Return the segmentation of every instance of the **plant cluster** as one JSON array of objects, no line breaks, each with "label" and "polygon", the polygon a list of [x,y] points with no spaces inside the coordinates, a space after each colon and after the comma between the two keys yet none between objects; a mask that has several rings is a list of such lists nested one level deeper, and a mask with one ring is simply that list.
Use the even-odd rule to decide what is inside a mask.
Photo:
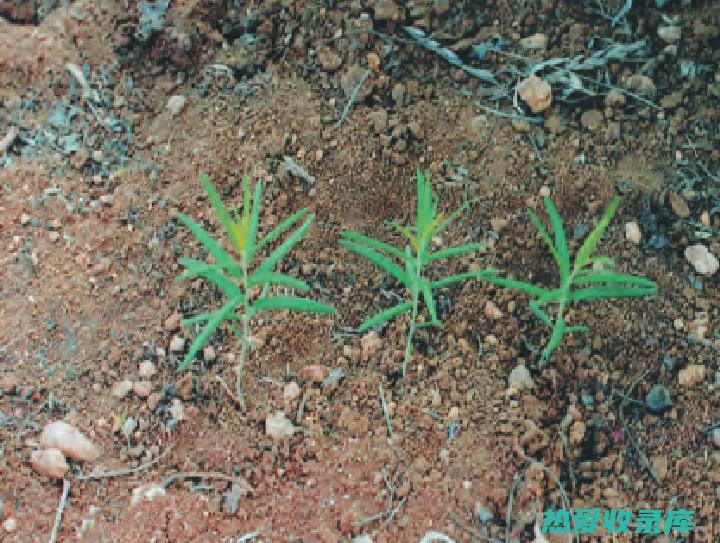
[{"label": "plant cluster", "polygon": [[[436,262],[484,249],[483,243],[472,243],[436,250],[432,247],[437,238],[459,215],[467,210],[475,201],[468,201],[448,216],[438,210],[438,201],[434,198],[429,174],[417,171],[417,211],[415,225],[404,226],[394,222],[387,222],[408,242],[402,249],[353,231],[342,231],[339,244],[372,263],[401,284],[406,292],[405,300],[374,315],[361,324],[357,332],[364,332],[408,312],[409,320],[402,371],[404,377],[412,352],[414,335],[418,327],[440,325],[434,295],[435,290],[469,279],[479,279],[528,294],[534,298],[529,305],[531,311],[553,331],[541,355],[540,364],[547,362],[566,334],[588,330],[587,326],[569,326],[566,321],[566,309],[570,304],[594,299],[649,296],[657,292],[656,284],[645,278],[615,272],[611,258],[592,255],[619,206],[619,197],[614,198],[595,228],[580,247],[572,261],[561,218],[550,197],[544,198],[553,237],[548,232],[540,219],[532,210],[528,210],[531,221],[550,250],[559,270],[560,286],[551,289],[500,276],[494,269],[467,272],[434,279],[429,278],[428,268]],[[237,371],[236,389],[238,401],[243,403],[242,380],[244,364],[250,347],[250,326],[252,318],[265,310],[286,310],[325,314],[335,313],[332,306],[306,298],[270,293],[274,286],[284,286],[302,292],[309,291],[309,286],[299,279],[276,271],[277,265],[301,239],[311,226],[314,216],[302,208],[258,240],[262,184],[258,181],[252,192],[248,178],[244,176],[242,211],[231,214],[223,204],[213,184],[203,174],[201,182],[228,236],[235,258],[198,224],[182,213],[178,216],[202,244],[212,258],[212,262],[183,258],[180,262],[186,269],[177,279],[202,277],[218,288],[227,299],[220,309],[182,321],[187,325],[204,325],[192,344],[180,367],[186,368],[221,323],[228,322],[240,341],[241,348]],[[303,219],[303,223],[262,260],[255,262],[266,247]],[[558,306],[552,317],[543,307],[551,304]],[[423,306],[430,319],[419,323]]]}]

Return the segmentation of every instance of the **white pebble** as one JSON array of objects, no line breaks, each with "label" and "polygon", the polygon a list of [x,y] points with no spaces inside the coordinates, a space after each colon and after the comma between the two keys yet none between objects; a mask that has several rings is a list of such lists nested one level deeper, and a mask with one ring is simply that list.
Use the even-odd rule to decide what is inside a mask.
[{"label": "white pebble", "polygon": [[716,256],[711,253],[705,245],[697,244],[686,248],[684,253],[686,258],[693,266],[696,272],[705,275],[712,275],[718,271],[720,264]]}]

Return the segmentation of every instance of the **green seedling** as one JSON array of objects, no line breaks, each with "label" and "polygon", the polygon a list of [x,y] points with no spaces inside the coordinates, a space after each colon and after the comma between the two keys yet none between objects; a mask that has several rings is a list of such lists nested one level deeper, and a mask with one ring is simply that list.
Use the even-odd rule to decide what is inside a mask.
[{"label": "green seedling", "polygon": [[[233,218],[223,204],[214,186],[206,175],[201,175],[200,180],[227,234],[238,259],[234,259],[211,235],[190,218],[180,213],[178,217],[192,232],[214,259],[213,264],[183,257],[180,262],[186,269],[177,279],[201,277],[218,287],[226,298],[225,304],[217,311],[201,314],[183,321],[184,325],[205,324],[192,344],[179,368],[185,369],[223,321],[230,322],[232,331],[240,338],[241,349],[237,370],[236,388],[238,401],[244,406],[242,387],[243,368],[250,345],[250,320],[263,310],[286,310],[325,314],[334,313],[334,307],[305,298],[285,295],[269,295],[270,287],[278,285],[304,292],[309,290],[309,286],[301,280],[275,271],[276,266],[305,235],[314,219],[314,214],[307,215],[307,209],[301,209],[283,221],[274,229],[258,240],[259,215],[262,198],[262,183],[258,181],[252,194],[248,176],[243,177],[243,200],[242,215],[235,211]],[[254,260],[262,250],[303,218],[304,222],[261,262],[254,265]]]},{"label": "green seedling", "polygon": [[[567,326],[564,317],[564,312],[569,304],[588,300],[648,296],[656,294],[657,286],[652,280],[641,277],[613,272],[614,262],[607,256],[591,256],[620,204],[619,196],[613,199],[594,230],[591,232],[577,252],[571,265],[568,246],[561,217],[550,198],[545,196],[544,200],[554,237],[554,242],[538,217],[532,210],[528,210],[530,218],[555,259],[560,275],[560,288],[549,289],[516,280],[494,276],[485,279],[492,283],[518,290],[536,298],[529,303],[530,310],[544,323],[552,329],[551,337],[541,354],[540,365],[544,365],[560,344],[565,335],[574,332],[584,332],[590,330],[585,326]],[[541,308],[548,304],[558,304],[554,320]]]},{"label": "green seedling", "polygon": [[[434,237],[439,235],[463,212],[475,202],[469,201],[455,211],[446,218],[443,212],[438,213],[437,202],[433,198],[429,172],[424,175],[419,169],[417,175],[417,225],[405,227],[394,222],[386,223],[399,232],[409,243],[403,250],[355,232],[343,231],[339,243],[380,268],[403,285],[409,295],[409,299],[393,307],[378,313],[364,322],[357,330],[361,333],[407,312],[411,313],[403,364],[403,376],[405,376],[412,351],[413,336],[418,326],[439,325],[433,291],[467,279],[478,278],[495,272],[494,270],[467,272],[432,281],[426,277],[426,270],[429,265],[437,261],[484,249],[486,245],[479,243],[472,243],[431,252],[431,246]],[[431,321],[421,324],[417,323],[421,295],[424,300]]]}]

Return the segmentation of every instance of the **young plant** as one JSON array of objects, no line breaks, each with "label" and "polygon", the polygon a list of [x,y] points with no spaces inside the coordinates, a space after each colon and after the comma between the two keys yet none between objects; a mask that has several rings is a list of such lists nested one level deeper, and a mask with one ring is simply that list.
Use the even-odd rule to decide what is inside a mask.
[{"label": "young plant", "polygon": [[[206,175],[201,175],[200,180],[230,240],[232,247],[238,258],[234,259],[211,235],[190,218],[180,213],[178,217],[192,232],[214,259],[213,264],[183,257],[180,262],[186,269],[177,279],[201,277],[216,286],[226,297],[225,304],[217,311],[201,314],[183,321],[184,326],[204,323],[204,327],[192,344],[179,368],[185,369],[221,323],[225,321],[230,322],[232,331],[240,338],[241,349],[237,370],[236,388],[238,401],[244,406],[242,387],[243,368],[250,345],[250,320],[263,310],[286,310],[325,314],[334,313],[334,307],[302,297],[269,294],[271,286],[280,285],[302,292],[309,290],[309,286],[301,280],[275,271],[276,266],[306,233],[314,219],[313,213],[306,217],[307,209],[301,209],[283,221],[274,229],[258,240],[260,206],[262,201],[262,184],[258,180],[252,195],[248,176],[243,177],[243,200],[242,215],[235,211],[233,218],[223,204],[214,186]],[[304,217],[304,222],[261,262],[253,263],[261,251]],[[240,322],[241,328],[236,327],[235,322]]]},{"label": "young plant", "polygon": [[[544,203],[547,210],[554,238],[552,239],[538,217],[532,210],[528,210],[530,218],[555,259],[560,275],[560,286],[552,290],[516,280],[494,276],[485,279],[490,282],[520,291],[535,297],[529,304],[531,311],[543,322],[552,329],[551,337],[541,354],[540,365],[546,363],[557,348],[566,334],[590,330],[585,326],[567,326],[564,317],[564,312],[569,304],[588,300],[647,296],[654,295],[657,291],[657,285],[652,281],[642,277],[618,273],[612,270],[614,263],[608,256],[591,256],[613,217],[620,202],[619,196],[613,199],[597,225],[584,242],[577,252],[572,265],[562,220],[550,197],[544,197]],[[541,308],[548,304],[558,304],[554,320]]]},{"label": "young plant", "polygon": [[[417,214],[416,225],[407,227],[391,222],[387,224],[397,230],[409,243],[403,250],[355,232],[343,231],[339,243],[377,266],[404,285],[410,298],[395,306],[380,312],[363,323],[357,330],[361,333],[406,312],[410,312],[410,320],[403,364],[403,376],[405,376],[412,351],[413,337],[417,327],[442,324],[438,319],[432,291],[466,279],[482,277],[494,270],[468,272],[433,281],[426,277],[427,266],[437,261],[483,249],[486,245],[479,243],[474,243],[443,249],[433,252],[431,246],[434,238],[442,233],[460,213],[464,212],[473,202],[469,201],[447,217],[442,212],[438,213],[437,206],[438,202],[433,199],[432,188],[428,171],[424,176],[422,170],[417,171]],[[430,318],[429,322],[417,324],[421,295],[424,301]]]}]

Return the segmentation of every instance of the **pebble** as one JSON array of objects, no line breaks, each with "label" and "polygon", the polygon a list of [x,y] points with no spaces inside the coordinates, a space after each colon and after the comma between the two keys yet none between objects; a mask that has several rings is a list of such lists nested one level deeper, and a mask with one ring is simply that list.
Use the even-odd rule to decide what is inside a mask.
[{"label": "pebble", "polygon": [[16,530],[18,526],[18,522],[17,521],[14,517],[10,517],[3,522],[3,528],[7,533],[11,533],[15,531]]},{"label": "pebble", "polygon": [[133,384],[133,390],[136,395],[141,398],[147,398],[150,394],[152,390],[152,383],[149,381],[138,381]]},{"label": "pebble", "polygon": [[391,0],[380,0],[375,4],[374,13],[375,20],[389,20],[396,21],[400,19],[400,10],[395,2]]},{"label": "pebble", "polygon": [[20,223],[23,227],[24,226],[28,225],[31,221],[31,216],[27,213],[22,213],[20,219]]},{"label": "pebble", "polygon": [[640,244],[642,237],[640,229],[638,224],[636,221],[632,221],[625,224],[625,235],[627,240],[637,245]]},{"label": "pebble", "polygon": [[534,51],[542,51],[546,49],[548,44],[548,35],[541,33],[537,33],[530,36],[524,38],[520,40],[520,45],[526,49]]},{"label": "pebble", "polygon": [[206,345],[203,350],[203,357],[205,361],[209,362],[215,360],[216,357],[216,353],[214,347],[210,345]]},{"label": "pebble", "polygon": [[711,436],[710,436],[713,442],[716,447],[720,448],[720,428],[715,428],[710,432]]},{"label": "pebble", "polygon": [[523,365],[517,365],[511,372],[508,378],[508,385],[510,388],[514,388],[518,390],[530,389],[534,387],[534,383],[531,377],[529,370]]},{"label": "pebble", "polygon": [[488,318],[494,320],[499,319],[503,317],[503,313],[497,306],[493,301],[487,301],[485,305],[484,311],[484,315]]},{"label": "pebble", "polygon": [[282,411],[278,411],[273,414],[268,414],[265,423],[266,434],[277,441],[283,440],[290,437],[295,433],[296,429],[292,423]]},{"label": "pebble", "polygon": [[672,25],[670,26],[659,26],[657,31],[658,35],[661,39],[667,43],[674,43],[680,40],[682,32],[679,26]]},{"label": "pebble", "polygon": [[14,393],[17,391],[20,384],[20,379],[14,374],[10,373],[3,376],[1,386],[3,393],[9,395]]},{"label": "pebble", "polygon": [[299,372],[299,376],[304,379],[308,380],[315,383],[319,383],[323,382],[328,375],[330,370],[327,366],[321,365],[309,365],[302,368]]},{"label": "pebble", "polygon": [[366,361],[378,352],[382,345],[382,341],[376,333],[372,331],[365,334],[361,339],[361,360]]},{"label": "pebble", "polygon": [[454,421],[458,419],[460,415],[459,408],[456,406],[451,407],[451,408],[448,413],[448,420],[450,421]]},{"label": "pebble", "polygon": [[583,112],[580,119],[581,125],[588,130],[593,131],[597,130],[603,126],[604,122],[604,116],[602,112],[598,110],[588,110]]},{"label": "pebble", "polygon": [[185,415],[184,406],[181,400],[174,398],[171,407],[170,405],[169,411],[172,417],[173,418],[179,421],[185,420]]},{"label": "pebble", "polygon": [[645,401],[646,405],[651,412],[655,414],[659,414],[663,412],[672,405],[670,393],[666,387],[662,385],[656,384],[651,389],[647,395]]},{"label": "pebble", "polygon": [[625,94],[616,89],[611,89],[607,94],[605,98],[605,104],[607,107],[616,108],[625,105],[626,99]]},{"label": "pebble", "polygon": [[62,478],[68,472],[69,468],[64,455],[61,450],[54,448],[33,451],[31,454],[30,463],[35,470],[42,475],[54,478]]},{"label": "pebble", "polygon": [[680,385],[689,388],[699,383],[705,379],[707,371],[704,365],[698,364],[690,364],[678,373],[678,380]]},{"label": "pebble", "polygon": [[129,380],[124,380],[116,383],[113,387],[111,391],[111,395],[116,398],[121,399],[125,398],[130,391],[133,390],[133,382]]},{"label": "pebble", "polygon": [[131,505],[136,506],[143,502],[151,502],[160,497],[164,497],[166,493],[165,487],[160,484],[154,483],[144,484],[134,489],[132,494]]},{"label": "pebble", "polygon": [[552,90],[549,84],[537,76],[534,75],[521,81],[518,85],[517,89],[521,97],[528,105],[533,113],[538,113],[547,109],[550,105],[552,101]]},{"label": "pebble", "polygon": [[705,275],[712,275],[718,271],[720,264],[717,258],[709,251],[707,247],[702,244],[696,244],[686,248],[684,253],[685,257],[693,266],[696,272]]},{"label": "pebble", "polygon": [[182,318],[180,314],[174,313],[165,319],[163,325],[166,332],[174,332],[178,330],[180,326]]},{"label": "pebble", "polygon": [[138,374],[141,379],[149,379],[153,377],[157,372],[155,364],[151,360],[146,360],[140,363],[139,370]]},{"label": "pebble", "polygon": [[657,475],[659,479],[665,479],[668,473],[668,460],[667,456],[663,455],[658,455],[651,458],[651,466]]},{"label": "pebble", "polygon": [[158,392],[149,395],[147,399],[147,405],[150,410],[153,411],[156,409],[162,399],[162,394]]},{"label": "pebble", "polygon": [[53,448],[59,449],[66,456],[79,461],[93,461],[100,457],[102,453],[100,449],[94,444],[81,432],[77,428],[62,421],[56,421],[46,425],[40,437],[40,442],[42,446],[48,449]]},{"label": "pebble", "polygon": [[169,348],[170,352],[183,352],[185,345],[185,339],[180,336],[174,336],[170,342]]},{"label": "pebble", "polygon": [[675,215],[681,218],[687,218],[690,214],[690,210],[685,200],[681,196],[674,192],[670,192],[668,196],[668,200],[671,208]]},{"label": "pebble", "polygon": [[642,95],[651,97],[656,94],[656,88],[653,81],[648,76],[636,74],[627,78],[624,82],[623,86],[629,90]]},{"label": "pebble", "polygon": [[186,100],[185,96],[179,95],[172,95],[168,100],[166,104],[166,108],[170,111],[173,116],[177,116],[184,108],[186,104]]},{"label": "pebble", "polygon": [[577,421],[572,424],[569,430],[568,434],[568,438],[571,445],[576,445],[581,443],[584,437],[586,429],[585,423],[582,421]]},{"label": "pebble", "polygon": [[286,401],[292,401],[300,396],[301,392],[300,388],[296,382],[292,381],[292,382],[286,384],[283,391],[283,396]]}]

